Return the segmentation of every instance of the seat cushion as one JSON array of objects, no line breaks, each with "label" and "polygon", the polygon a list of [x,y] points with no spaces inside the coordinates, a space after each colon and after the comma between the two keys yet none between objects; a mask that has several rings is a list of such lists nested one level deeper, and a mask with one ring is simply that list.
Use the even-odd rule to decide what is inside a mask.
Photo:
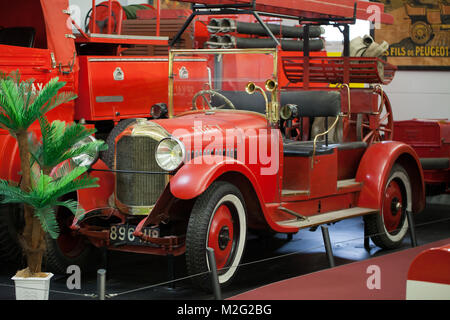
[{"label": "seat cushion", "polygon": [[[299,117],[335,117],[340,113],[341,101],[341,97],[339,91],[319,90],[313,91],[281,91],[281,106],[288,104],[294,104],[299,106]],[[266,105],[263,97],[259,92],[251,95],[244,91],[223,91],[219,90],[217,91],[227,97],[234,105],[236,109],[241,110],[253,111],[260,113],[265,113]],[[212,96],[212,106],[220,106],[225,102],[218,96]],[[270,93],[268,93],[268,98],[271,99]]]},{"label": "seat cushion", "polygon": [[[312,157],[314,149],[314,145],[312,141],[300,141],[286,140],[286,138],[283,142],[283,150],[284,156],[291,157]],[[326,146],[324,143],[317,142],[316,147],[315,154],[318,155],[332,154],[334,148],[330,146]]]}]

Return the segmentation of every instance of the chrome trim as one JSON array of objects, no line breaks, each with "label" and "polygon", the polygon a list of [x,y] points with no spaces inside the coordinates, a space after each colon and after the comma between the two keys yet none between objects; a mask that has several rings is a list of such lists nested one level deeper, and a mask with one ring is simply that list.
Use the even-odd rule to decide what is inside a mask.
[{"label": "chrome trim", "polygon": [[156,153],[161,143],[166,140],[173,140],[181,147],[182,151],[182,160],[178,167],[171,171],[175,171],[177,170],[184,164],[186,157],[186,148],[184,144],[179,139],[174,136],[170,135],[170,136],[159,141],[158,145],[156,146],[155,153],[155,159],[157,163],[161,168],[161,169],[166,170],[165,168],[162,168],[158,161],[156,157]]},{"label": "chrome trim", "polygon": [[126,35],[105,34],[94,33],[90,33],[92,34],[89,34],[90,38],[97,38],[118,39],[124,39],[143,40],[169,40],[169,37],[165,36],[146,36]]}]

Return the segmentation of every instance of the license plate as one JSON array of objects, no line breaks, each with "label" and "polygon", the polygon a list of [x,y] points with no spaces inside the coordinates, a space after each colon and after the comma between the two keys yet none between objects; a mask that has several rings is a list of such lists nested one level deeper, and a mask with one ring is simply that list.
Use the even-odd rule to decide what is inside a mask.
[{"label": "license plate", "polygon": [[[111,225],[109,236],[111,245],[138,245],[155,246],[155,244],[143,241],[139,238],[133,235],[133,234],[137,226],[129,225]],[[159,228],[155,227],[146,227],[148,228],[143,228],[142,232],[146,235],[155,238],[159,237],[160,231],[159,233]]]}]

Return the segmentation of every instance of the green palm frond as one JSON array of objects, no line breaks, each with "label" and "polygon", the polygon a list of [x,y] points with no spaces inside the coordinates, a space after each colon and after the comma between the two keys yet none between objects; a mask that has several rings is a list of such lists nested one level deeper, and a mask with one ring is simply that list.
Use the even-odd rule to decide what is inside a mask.
[{"label": "green palm frond", "polygon": [[56,205],[65,207],[71,211],[74,215],[76,219],[79,219],[85,212],[84,210],[77,201],[71,200],[68,200],[64,201],[55,203]]},{"label": "green palm frond", "polygon": [[35,215],[39,220],[44,231],[49,234],[52,239],[57,239],[59,235],[59,228],[55,213],[53,206],[48,206],[41,208],[37,208],[35,211]]},{"label": "green palm frond", "polygon": [[93,154],[106,149],[106,145],[103,141],[99,140],[86,143],[80,143],[84,140],[91,136],[97,130],[88,128],[83,125],[78,123],[73,123],[66,125],[66,123],[56,120],[50,124],[44,116],[39,119],[42,135],[42,143],[36,150],[32,150],[32,155],[38,162],[42,168],[51,168],[67,160],[82,154]]},{"label": "green palm frond", "polygon": [[33,86],[34,80],[20,81],[20,73],[12,73],[8,76],[0,79],[0,126],[7,129],[13,134],[27,130],[31,124],[41,117],[47,112],[59,105],[70,101],[77,97],[73,93],[65,92],[58,94],[58,91],[65,86],[65,82],[59,82],[57,77],[52,79],[46,84],[42,90],[36,91]]},{"label": "green palm frond", "polygon": [[8,181],[2,180],[0,178],[0,194],[2,197],[2,203],[24,203],[28,204],[32,206],[36,204],[27,192],[25,192],[18,187],[9,185]]},{"label": "green palm frond", "polygon": [[97,183],[98,178],[93,178],[85,174],[87,168],[83,167],[77,167],[70,172],[65,176],[55,179],[50,176],[46,175],[41,172],[40,176],[36,179],[36,183],[29,192],[25,192],[18,187],[9,185],[7,181],[0,180],[0,194],[2,197],[1,203],[25,203],[35,209],[34,215],[40,220],[43,230],[48,233],[54,239],[58,238],[59,230],[54,211],[54,206],[64,206],[74,213],[77,218],[85,213],[75,200],[60,201],[61,197],[72,192],[85,188],[99,187]]}]

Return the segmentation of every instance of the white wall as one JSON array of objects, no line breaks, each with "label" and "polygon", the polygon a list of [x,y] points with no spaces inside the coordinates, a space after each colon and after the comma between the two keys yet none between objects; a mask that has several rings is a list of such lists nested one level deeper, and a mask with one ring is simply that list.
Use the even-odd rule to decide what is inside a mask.
[{"label": "white wall", "polygon": [[[394,120],[407,120],[415,118],[438,119],[450,119],[450,71],[397,71],[393,81],[388,85],[383,87],[391,102],[394,115]],[[331,27],[327,27],[325,36],[327,40],[327,51],[332,52],[342,52],[343,46],[341,42],[343,37],[336,28]],[[356,25],[350,27],[351,39],[357,36],[362,36],[370,33],[370,26],[367,22],[363,22],[358,20]]]},{"label": "white wall", "polygon": [[450,71],[402,71],[397,72],[392,82],[385,89],[391,102],[394,115],[394,120],[406,120],[414,118],[425,118],[429,119],[438,118],[450,119]]}]

